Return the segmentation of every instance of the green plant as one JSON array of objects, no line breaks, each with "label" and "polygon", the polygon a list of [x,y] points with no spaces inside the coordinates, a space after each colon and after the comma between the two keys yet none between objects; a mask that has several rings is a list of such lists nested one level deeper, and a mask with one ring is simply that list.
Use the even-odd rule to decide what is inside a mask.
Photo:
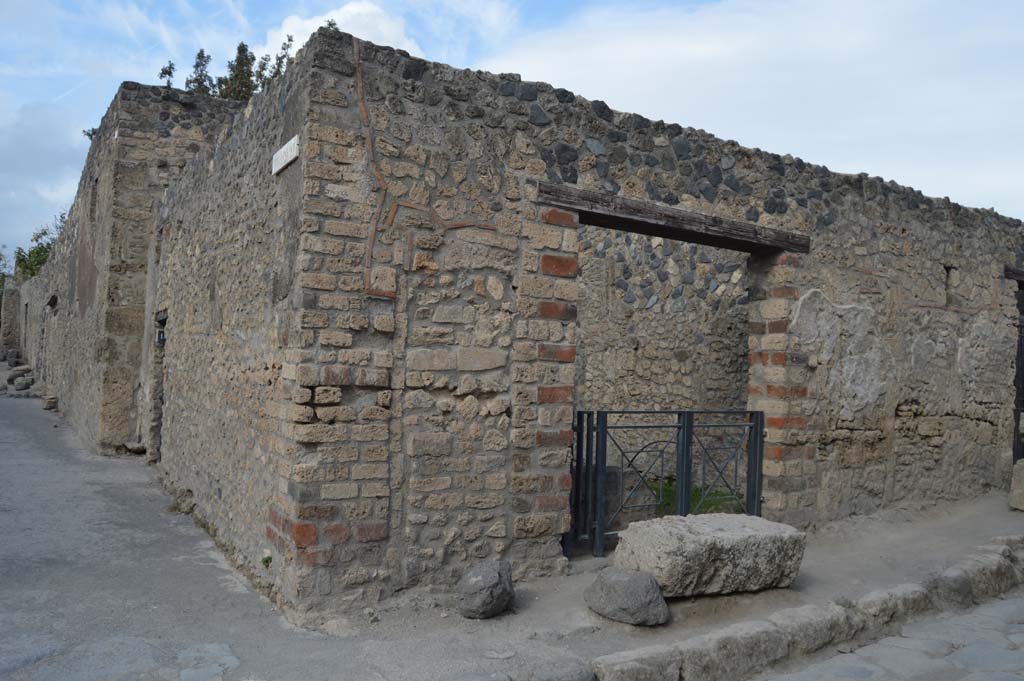
[{"label": "green plant", "polygon": [[272,556],[266,556],[261,559],[262,564],[265,569],[269,569],[270,566],[272,562]]},{"label": "green plant", "polygon": [[208,68],[212,58],[201,48],[196,55],[192,74],[186,78],[185,85],[185,89],[189,92],[201,95],[212,95],[215,86],[213,78],[209,75]]},{"label": "green plant", "polygon": [[55,216],[51,224],[45,225],[34,232],[31,238],[32,246],[27,249],[19,247],[14,250],[14,271],[19,280],[27,279],[37,275],[47,261],[54,244],[59,236],[64,230],[67,220],[67,210],[63,210]]},{"label": "green plant", "polygon": [[[691,489],[689,513],[693,514],[716,513],[741,513],[745,510],[743,497],[737,498],[727,490],[717,489],[703,490],[699,485],[693,485]],[[676,480],[670,477],[660,480],[656,488],[657,494],[657,516],[671,515],[675,513],[675,502]]]},{"label": "green plant", "polygon": [[166,66],[162,67],[159,73],[158,78],[165,81],[165,85],[169,88],[172,87],[173,77],[176,70],[176,67],[172,60],[167,62]]},{"label": "green plant", "polygon": [[240,42],[237,47],[235,59],[228,62],[227,68],[228,72],[226,76],[216,78],[216,96],[223,98],[244,101],[248,100],[256,90],[256,84],[254,74],[254,68],[256,61],[256,57],[245,42]]}]

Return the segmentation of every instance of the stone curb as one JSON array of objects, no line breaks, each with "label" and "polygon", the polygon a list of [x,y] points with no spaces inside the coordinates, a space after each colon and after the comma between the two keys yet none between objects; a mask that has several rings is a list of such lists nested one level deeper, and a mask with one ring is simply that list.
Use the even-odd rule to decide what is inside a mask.
[{"label": "stone curb", "polygon": [[883,636],[895,625],[927,612],[968,607],[999,595],[1024,583],[1024,535],[995,537],[990,544],[977,547],[976,553],[926,580],[924,585],[909,583],[865,594],[855,602],[833,602],[823,606],[809,605],[776,612],[765,621],[746,621],[677,643],[646,647],[599,657],[592,661],[592,670],[600,681],[734,681],[761,671],[787,657],[810,654],[826,647],[857,639],[866,640]]}]

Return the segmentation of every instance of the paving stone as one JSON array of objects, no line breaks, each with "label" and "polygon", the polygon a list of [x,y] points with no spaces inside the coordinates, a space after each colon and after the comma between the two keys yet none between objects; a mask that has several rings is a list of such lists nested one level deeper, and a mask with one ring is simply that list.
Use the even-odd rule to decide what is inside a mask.
[{"label": "paving stone", "polygon": [[976,643],[967,646],[949,655],[946,659],[958,666],[973,671],[1009,671],[1016,672],[1024,670],[1024,650],[1010,650],[988,643]]},{"label": "paving stone", "polygon": [[973,613],[977,615],[992,617],[1012,626],[1017,625],[1024,626],[1024,599],[1010,599],[980,606]]},{"label": "paving stone", "polygon": [[901,634],[906,637],[938,640],[951,642],[954,646],[964,646],[976,643],[988,643],[1003,648],[1011,648],[1012,644],[999,632],[988,629],[975,630],[968,627],[959,627],[942,620],[906,624],[902,627]]},{"label": "paving stone", "polygon": [[872,681],[888,681],[895,677],[882,667],[853,654],[842,654],[811,667],[798,674],[783,677],[779,677],[777,681],[837,681],[841,680]]},{"label": "paving stone", "polygon": [[951,616],[937,617],[904,625],[901,636],[890,636],[846,654],[841,654],[798,671],[782,674],[766,674],[758,677],[758,681],[830,681],[857,679],[886,681],[1024,681],[1024,650],[1018,648],[1024,641],[1024,631],[1009,634],[1009,640],[1000,629],[1024,626],[1004,621],[1017,618],[1024,605],[1024,598],[1015,597],[986,604],[972,611]]},{"label": "paving stone", "polygon": [[925,678],[936,681],[943,679],[954,679],[963,675],[951,663],[944,660],[931,657],[925,653],[911,650],[905,648],[878,644],[874,644],[859,649],[854,653],[859,657],[866,659],[892,672],[902,678],[910,679]]},{"label": "paving stone", "polygon": [[878,644],[902,648],[909,650],[921,652],[934,657],[944,657],[954,650],[955,646],[949,642],[933,639],[928,639],[897,637],[888,637],[878,641]]},{"label": "paving stone", "polygon": [[953,617],[945,621],[954,626],[976,629],[986,629],[1005,633],[1008,629],[1008,624],[1002,620],[977,612]]}]

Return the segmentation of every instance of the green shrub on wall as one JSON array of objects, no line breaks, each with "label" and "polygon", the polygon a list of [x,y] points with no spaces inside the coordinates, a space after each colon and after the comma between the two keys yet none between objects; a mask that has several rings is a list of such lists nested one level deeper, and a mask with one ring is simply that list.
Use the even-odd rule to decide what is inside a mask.
[{"label": "green shrub on wall", "polygon": [[63,210],[55,216],[52,224],[43,226],[34,233],[31,238],[32,246],[27,249],[19,247],[15,249],[14,258],[14,267],[16,276],[22,280],[30,278],[38,274],[47,261],[56,240],[63,231],[67,220],[67,210]]}]

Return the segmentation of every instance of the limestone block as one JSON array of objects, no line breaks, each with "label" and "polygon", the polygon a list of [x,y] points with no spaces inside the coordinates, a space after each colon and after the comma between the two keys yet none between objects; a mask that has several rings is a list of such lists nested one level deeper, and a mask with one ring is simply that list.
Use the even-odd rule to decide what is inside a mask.
[{"label": "limestone block", "polygon": [[409,350],[406,361],[406,369],[412,371],[440,371],[455,369],[455,353],[444,349],[437,349],[417,348]]},{"label": "limestone block", "polygon": [[721,679],[739,679],[765,667],[787,655],[789,644],[786,634],[772,623],[761,621],[748,621],[738,623],[705,635],[686,640],[677,646],[681,654],[681,677],[687,681],[717,681]]},{"label": "limestone block", "polygon": [[457,368],[461,371],[484,371],[504,367],[508,360],[508,354],[506,350],[499,348],[480,348],[470,347],[459,349],[457,355]]},{"label": "limestone block", "polygon": [[658,645],[629,650],[599,657],[593,660],[592,667],[598,681],[661,681],[680,679],[681,655],[679,648],[675,645]]},{"label": "limestone block", "polygon": [[930,596],[939,603],[959,607],[967,607],[977,602],[1000,594],[1018,585],[1019,578],[1010,559],[995,553],[983,553],[957,563],[929,579],[926,585]]},{"label": "limestone block", "polygon": [[1009,498],[1009,503],[1010,507],[1016,510],[1024,510],[1024,458],[1015,464],[1013,468]]},{"label": "limestone block", "polygon": [[849,640],[863,624],[856,614],[835,603],[830,603],[824,606],[810,605],[783,610],[773,613],[768,620],[777,626],[790,640],[790,648],[792,653],[807,654],[817,651],[834,642]]},{"label": "limestone block", "polygon": [[652,574],[643,572],[629,571],[610,567],[599,572],[594,580],[584,592],[584,599],[590,609],[608,619],[634,625],[651,626],[666,623],[669,618],[669,611],[656,580]]},{"label": "limestone block", "polygon": [[665,595],[670,597],[728,593],[790,586],[797,574],[805,551],[806,535],[793,527],[751,516],[732,514],[707,514],[691,516],[669,516],[653,520],[634,522],[620,534],[620,541],[615,554],[615,565],[624,569],[645,571],[654,574]]},{"label": "limestone block", "polygon": [[884,625],[894,620],[904,619],[909,616],[923,612],[931,608],[931,598],[927,590],[922,586],[911,582],[884,590],[878,590],[867,593],[856,601],[855,608],[865,617],[868,628],[876,628]]}]

